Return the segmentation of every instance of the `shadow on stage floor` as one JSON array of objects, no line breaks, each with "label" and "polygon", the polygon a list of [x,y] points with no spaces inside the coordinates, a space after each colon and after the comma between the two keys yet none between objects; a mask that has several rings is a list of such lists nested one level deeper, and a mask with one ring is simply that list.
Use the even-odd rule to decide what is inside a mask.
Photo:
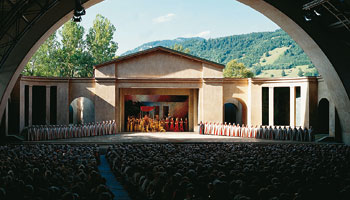
[{"label": "shadow on stage floor", "polygon": [[126,132],[122,133],[119,133],[115,135],[110,135],[90,137],[78,138],[63,139],[42,141],[30,142],[23,142],[26,143],[44,143],[67,144],[105,144],[128,143],[248,143],[296,143],[291,141],[282,141],[266,140],[251,138],[231,137],[227,136],[205,135],[201,135],[196,132],[158,132],[154,133],[136,132],[133,133]]}]

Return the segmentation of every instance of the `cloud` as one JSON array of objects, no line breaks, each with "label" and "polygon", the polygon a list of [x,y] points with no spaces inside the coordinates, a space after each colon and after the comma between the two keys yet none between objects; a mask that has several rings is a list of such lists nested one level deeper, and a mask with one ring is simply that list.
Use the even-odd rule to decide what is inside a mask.
[{"label": "cloud", "polygon": [[205,31],[203,31],[199,33],[195,34],[188,34],[183,37],[197,37],[208,38],[210,35],[211,31],[207,30]]},{"label": "cloud", "polygon": [[172,20],[175,16],[175,14],[174,13],[170,13],[168,14],[163,16],[159,16],[159,17],[153,19],[153,22],[156,23],[161,23],[166,22]]}]

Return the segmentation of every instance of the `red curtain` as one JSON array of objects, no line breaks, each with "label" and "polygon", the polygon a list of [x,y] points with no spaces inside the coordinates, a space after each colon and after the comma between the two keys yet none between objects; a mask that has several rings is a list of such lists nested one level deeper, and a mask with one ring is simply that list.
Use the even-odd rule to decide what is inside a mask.
[{"label": "red curtain", "polygon": [[141,111],[144,112],[148,112],[152,111],[155,107],[149,106],[141,106]]}]

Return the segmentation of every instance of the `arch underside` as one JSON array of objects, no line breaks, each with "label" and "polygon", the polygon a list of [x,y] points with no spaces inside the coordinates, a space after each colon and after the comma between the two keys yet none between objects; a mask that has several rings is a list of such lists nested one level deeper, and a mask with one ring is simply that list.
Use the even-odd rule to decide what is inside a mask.
[{"label": "arch underside", "polygon": [[[305,13],[303,7],[306,3],[312,1],[295,1],[291,0],[287,1],[267,0],[237,0],[240,2],[249,6],[265,15],[277,24],[289,34],[300,46],[310,58],[324,79],[331,94],[339,116],[342,130],[343,141],[350,145],[350,103],[349,99],[350,89],[350,70],[348,70],[348,55],[350,55],[350,33],[346,26],[330,26],[328,22],[334,18],[329,13],[323,12],[324,20],[314,20],[306,22],[304,17]],[[25,65],[34,53],[47,38],[65,22],[72,17],[74,8],[74,1],[68,0],[47,0],[25,1],[11,1],[1,0],[0,13],[0,95],[1,102],[0,107],[0,119],[2,116],[9,96],[16,81]],[[81,0],[85,8],[87,8],[103,0]],[[349,0],[344,0],[344,6],[349,5]]]}]

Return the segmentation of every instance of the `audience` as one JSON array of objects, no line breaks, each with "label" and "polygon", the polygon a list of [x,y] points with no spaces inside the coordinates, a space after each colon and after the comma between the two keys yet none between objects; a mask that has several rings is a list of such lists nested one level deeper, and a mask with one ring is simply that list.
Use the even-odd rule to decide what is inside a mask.
[{"label": "audience", "polygon": [[109,163],[116,176],[123,184],[133,199],[195,200],[204,199],[223,200],[227,199],[242,200],[252,199],[265,200],[335,199],[339,200],[348,199],[350,192],[350,147],[343,145],[329,145],[307,144],[302,144],[117,144],[109,147],[106,156]]},{"label": "audience", "polygon": [[113,199],[113,195],[105,185],[106,180],[98,173],[97,166],[99,162],[99,156],[97,147],[84,145],[53,145],[4,145],[0,146],[0,199],[3,200],[29,200],[33,199],[38,200],[44,200],[48,199],[53,200],[109,200]]}]

